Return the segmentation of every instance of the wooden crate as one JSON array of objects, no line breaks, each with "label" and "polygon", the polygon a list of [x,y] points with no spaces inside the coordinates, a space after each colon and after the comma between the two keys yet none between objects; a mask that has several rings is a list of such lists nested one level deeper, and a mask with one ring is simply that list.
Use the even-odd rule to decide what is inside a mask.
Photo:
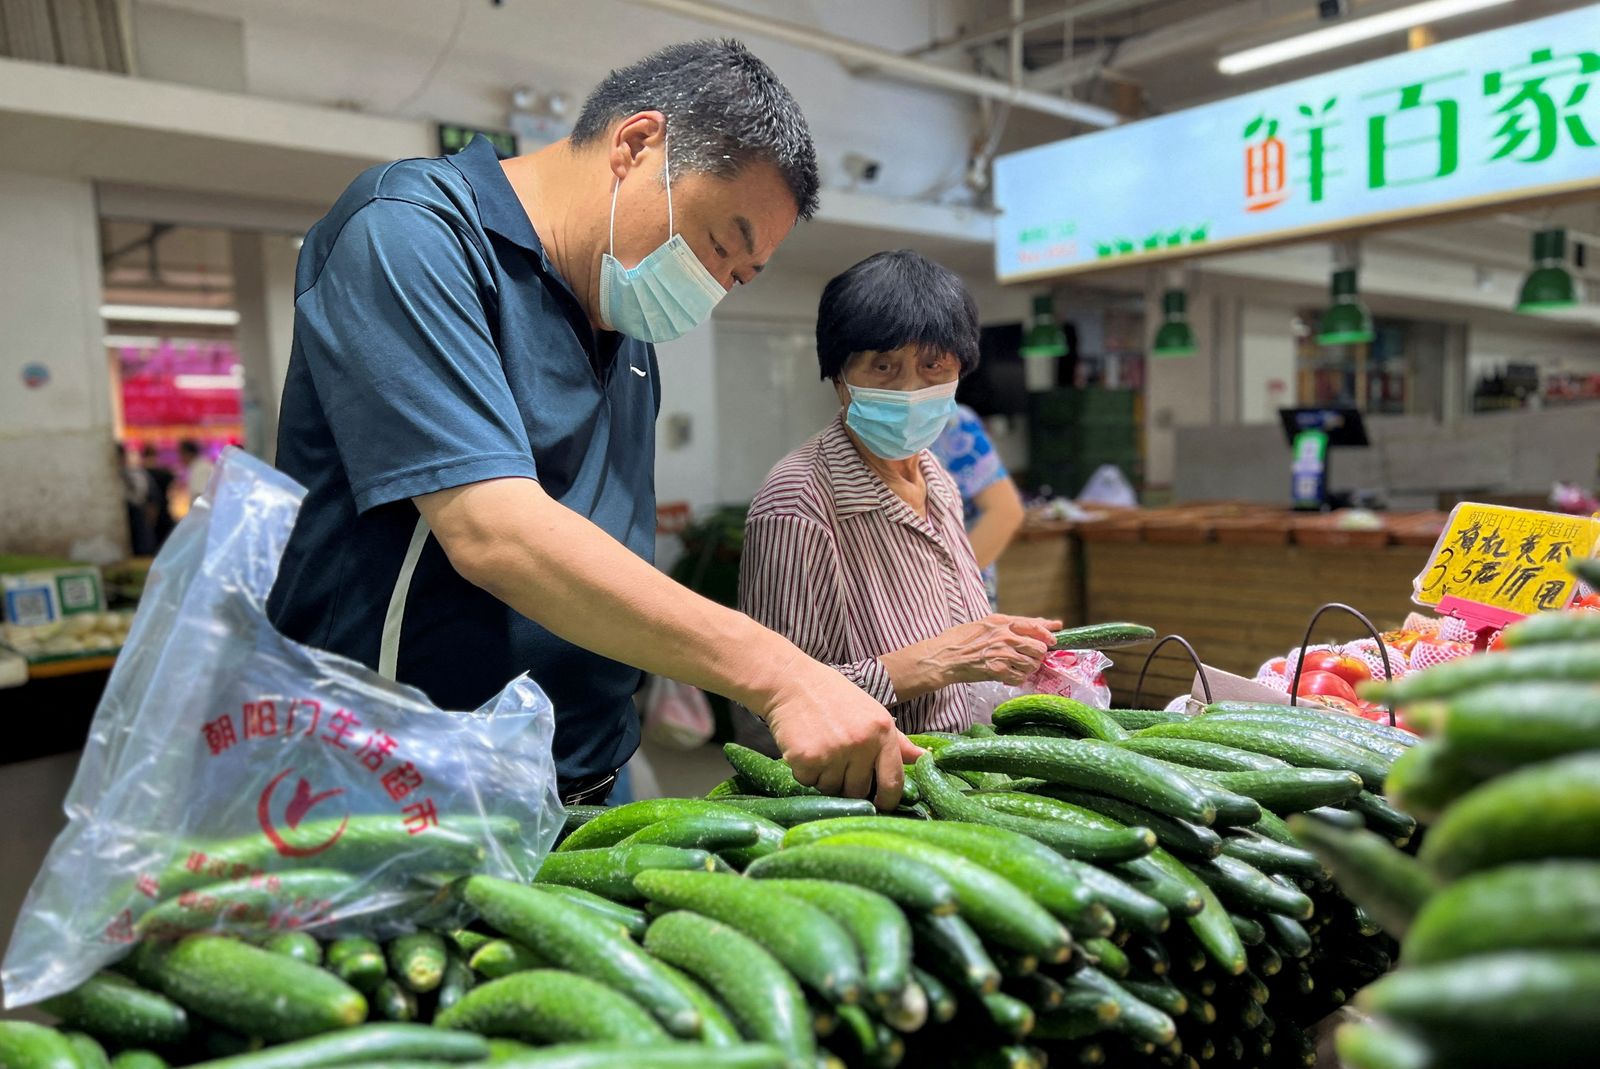
[{"label": "wooden crate", "polygon": [[1079,542],[1064,525],[1060,530],[1033,530],[1024,532],[1008,546],[998,561],[998,609],[1002,613],[1061,620],[1065,626],[1075,626],[1083,621]]}]

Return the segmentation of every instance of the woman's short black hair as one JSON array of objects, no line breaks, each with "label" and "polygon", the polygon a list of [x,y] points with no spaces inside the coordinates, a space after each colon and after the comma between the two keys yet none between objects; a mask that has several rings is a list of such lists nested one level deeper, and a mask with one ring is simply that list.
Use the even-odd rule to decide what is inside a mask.
[{"label": "woman's short black hair", "polygon": [[864,352],[886,352],[907,346],[954,355],[959,362],[962,376],[977,368],[979,357],[979,317],[975,301],[957,274],[910,249],[876,253],[830,280],[821,296],[816,329],[817,349],[822,379],[839,379],[851,355]]}]

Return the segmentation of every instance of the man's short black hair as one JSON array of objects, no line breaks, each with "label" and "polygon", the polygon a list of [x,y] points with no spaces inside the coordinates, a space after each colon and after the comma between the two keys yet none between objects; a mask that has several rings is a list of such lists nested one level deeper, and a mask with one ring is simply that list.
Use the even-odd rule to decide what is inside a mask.
[{"label": "man's short black hair", "polygon": [[976,368],[979,360],[979,316],[975,301],[957,274],[913,251],[904,249],[874,254],[829,281],[820,300],[816,330],[818,355],[822,379],[839,379],[851,355],[864,352],[885,352],[908,346],[956,356],[963,376]]},{"label": "man's short black hair", "polygon": [[668,46],[629,66],[611,71],[588,96],[570,136],[573,146],[582,146],[605,134],[615,122],[643,111],[658,110],[666,116],[672,177],[687,172],[733,178],[750,164],[764,162],[776,166],[794,198],[800,219],[809,219],[817,208],[819,181],[814,145],[800,107],[769,67],[738,41],[706,39]]}]

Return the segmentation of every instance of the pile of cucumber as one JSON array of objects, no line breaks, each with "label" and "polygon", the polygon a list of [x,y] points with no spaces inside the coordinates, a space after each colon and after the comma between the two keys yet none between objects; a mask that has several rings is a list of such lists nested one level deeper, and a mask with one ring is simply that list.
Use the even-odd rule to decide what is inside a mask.
[{"label": "pile of cucumber", "polygon": [[[1402,942],[1401,968],[1362,992],[1356,1003],[1375,1018],[1341,1027],[1336,1043],[1349,1069],[1499,1069],[1592,1065],[1600,1048],[1600,613],[1544,613],[1505,630],[1505,652],[1455,661],[1396,682],[1384,690],[1430,738],[1395,763],[1388,781],[1389,794],[1429,821],[1429,830],[1415,858],[1361,832],[1296,824],[1295,830],[1333,869],[1340,886]],[[1592,560],[1576,567],[1589,583],[1600,587],[1600,569]]]}]

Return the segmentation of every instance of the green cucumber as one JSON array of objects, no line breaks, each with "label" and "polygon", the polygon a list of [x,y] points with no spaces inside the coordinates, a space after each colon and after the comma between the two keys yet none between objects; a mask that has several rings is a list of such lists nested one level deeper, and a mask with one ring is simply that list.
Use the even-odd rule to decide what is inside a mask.
[{"label": "green cucumber", "polygon": [[1266,929],[1262,922],[1254,918],[1236,913],[1230,913],[1230,920],[1239,936],[1242,943],[1248,948],[1263,945],[1266,941]]},{"label": "green cucumber", "polygon": [[1163,941],[1147,938],[1137,937],[1129,939],[1125,945],[1128,949],[1124,952],[1129,959],[1130,971],[1136,971],[1159,977],[1171,973],[1171,957]]},{"label": "green cucumber", "polygon": [[495,937],[469,929],[455,929],[448,933],[449,939],[462,954],[469,957],[473,953]]},{"label": "green cucumber", "polygon": [[1032,1007],[1026,1002],[1002,992],[998,991],[981,996],[980,1001],[990,1024],[1002,1035],[1012,1039],[1022,1039],[1029,1035],[1035,1027],[1036,1016]]},{"label": "green cucumber", "polygon": [[110,1062],[111,1069],[170,1069],[168,1062],[159,1055],[151,1051],[139,1049],[130,1049],[119,1052]]},{"label": "green cucumber", "polygon": [[1063,1004],[1065,997],[1064,990],[1058,981],[1036,973],[1025,977],[1008,977],[1003,981],[1002,990],[1006,993],[1025,1002],[1037,1012],[1041,1012],[1056,1008]]},{"label": "green cucumber", "polygon": [[740,794],[742,789],[737,776],[730,776],[713,786],[703,797],[707,800],[715,800],[723,797]]},{"label": "green cucumber", "polygon": [[1107,709],[1107,714],[1126,730],[1136,731],[1156,723],[1166,723],[1189,719],[1189,714],[1181,711],[1171,711],[1163,709],[1114,709]]},{"label": "green cucumber", "polygon": [[[1482,761],[1489,770],[1551,759],[1579,751],[1600,749],[1600,688],[1591,683],[1551,682],[1494,685],[1474,689],[1437,703],[1420,703],[1407,709],[1417,726],[1444,740],[1456,752],[1469,760]],[[1600,614],[1592,614],[1600,622]]]},{"label": "green cucumber", "polygon": [[753,787],[757,793],[773,797],[813,796],[822,793],[814,787],[801,784],[796,780],[789,765],[784,761],[767,757],[752,749],[730,742],[723,747],[725,757],[741,781]]},{"label": "green cucumber", "polygon": [[632,880],[641,872],[666,869],[709,872],[713,870],[712,856],[708,851],[653,844],[640,844],[555,852],[547,856],[536,876],[535,883],[560,884],[580,888],[612,900],[623,902],[639,900]]},{"label": "green cucumber", "polygon": [[716,852],[753,846],[760,840],[760,825],[750,815],[739,813],[702,813],[668,818],[634,832],[618,845],[652,844]]},{"label": "green cucumber", "polygon": [[1264,837],[1247,834],[1231,835],[1223,841],[1222,853],[1252,866],[1267,874],[1284,874],[1311,880],[1325,879],[1328,874],[1315,854],[1302,848],[1287,846]]},{"label": "green cucumber", "polygon": [[1392,765],[1385,787],[1388,798],[1406,812],[1426,821],[1436,820],[1445,808],[1488,778],[1487,774],[1448,744],[1438,740],[1431,740],[1426,744],[1415,747]]},{"label": "green cucumber", "polygon": [[1043,725],[1059,728],[1068,736],[1093,738],[1105,741],[1117,741],[1128,737],[1129,732],[1104,711],[1067,697],[1047,694],[1032,694],[1014,698],[1000,704],[993,712],[993,724],[1001,734],[1021,725]]},{"label": "green cucumber", "polygon": [[1245,911],[1279,912],[1299,920],[1308,920],[1314,914],[1314,904],[1307,895],[1277,883],[1259,869],[1227,853],[1214,859],[1193,864],[1191,870],[1214,891],[1223,903]]},{"label": "green cucumber", "polygon": [[458,1002],[475,984],[475,978],[469,964],[452,948],[447,955],[446,967],[437,994],[435,1012],[443,1011]]},{"label": "green cucumber", "polygon": [[978,996],[999,990],[1001,971],[975,931],[958,916],[936,916],[920,914],[910,917],[914,938],[916,962],[948,983]]},{"label": "green cucumber", "polygon": [[1164,933],[1170,926],[1170,913],[1165,905],[1117,876],[1088,863],[1068,860],[1067,864],[1100,904],[1110,912],[1121,927],[1153,934]]},{"label": "green cucumber", "polygon": [[968,800],[995,815],[1002,815],[1016,821],[1032,821],[1034,826],[1055,827],[1062,836],[1076,836],[1077,849],[1060,849],[1065,855],[1105,862],[1141,856],[1155,847],[1157,840],[1154,832],[1146,827],[1124,825],[1106,815],[1056,799],[1027,792],[1003,790],[993,792],[981,791],[968,794]]},{"label": "green cucumber", "polygon": [[806,845],[844,832],[870,831],[904,835],[951,851],[987,868],[1024,890],[1029,896],[1075,930],[1096,934],[1110,934],[1113,920],[1061,855],[1028,837],[1005,829],[943,821],[912,822],[890,818],[846,818],[799,826],[788,833],[784,842],[791,846]]},{"label": "green cucumber", "polygon": [[1119,978],[1128,976],[1132,970],[1128,955],[1119,947],[1106,938],[1093,938],[1082,942],[1081,949],[1085,954],[1094,959],[1091,964],[1107,974]]},{"label": "green cucumber", "polygon": [[649,1012],[623,994],[595,980],[563,970],[546,969],[522,972],[478,986],[434,1020],[436,1027],[516,1039],[533,1043],[587,1042],[622,1042],[643,1045],[667,1041],[667,1034]]},{"label": "green cucumber", "polygon": [[1537,612],[1505,630],[1502,635],[1502,641],[1507,650],[1556,643],[1600,643],[1600,614],[1587,611]]},{"label": "green cucumber", "polygon": [[1391,761],[1370,751],[1337,738],[1312,732],[1296,734],[1263,732],[1251,724],[1202,719],[1178,724],[1155,725],[1140,732],[1138,737],[1177,737],[1217,743],[1276,757],[1300,768],[1322,768],[1357,772],[1368,788],[1380,791]]},{"label": "green cucumber", "polygon": [[1285,820],[1269,810],[1263,810],[1262,816],[1253,824],[1233,830],[1260,836],[1283,845],[1296,847],[1300,845]]},{"label": "green cucumber", "polygon": [[91,1036],[80,1032],[67,1032],[65,1037],[72,1048],[79,1069],[110,1069],[110,1060],[103,1046]]},{"label": "green cucumber", "polygon": [[[609,1043],[573,1043],[538,1049],[502,1063],[509,1069],[795,1069],[782,1050],[772,1045],[744,1043],[734,1046],[713,1048],[697,1044],[645,1045]],[[397,1067],[360,1064],[352,1069],[401,1069]]]},{"label": "green cucumber", "polygon": [[366,1018],[367,1006],[362,994],[332,974],[317,967],[225,937],[201,935],[182,940],[154,964],[162,992],[185,1008],[223,1026],[273,1042],[283,1042],[358,1024]]},{"label": "green cucumber", "polygon": [[746,870],[747,877],[761,880],[777,878],[822,879],[857,885],[884,895],[904,908],[938,914],[954,913],[957,903],[955,889],[938,870],[928,865],[885,853],[870,846],[840,842],[818,842],[787,849],[753,862]]},{"label": "green cucumber", "polygon": [[1566,563],[1569,570],[1581,580],[1592,588],[1600,588],[1600,557],[1582,557],[1575,556],[1568,558]]},{"label": "green cucumber", "polygon": [[700,1028],[699,1016],[693,1005],[660,970],[656,962],[614,925],[571,901],[539,889],[488,876],[473,876],[464,883],[463,898],[492,927],[533,948],[552,964],[606,984],[648,1009],[673,1035],[696,1039]]},{"label": "green cucumber", "polygon": [[[1121,1008],[1113,998],[1100,991],[1085,991],[1082,997],[1074,999],[1069,991],[1068,1000],[1063,1006],[1038,1015],[1033,1034],[1033,1039],[1056,1043],[1077,1041],[1108,1031],[1121,1014]],[[1098,1065],[1104,1061],[1104,1055],[1100,1054],[1100,1060],[1084,1062],[1080,1053],[1080,1064]]]},{"label": "green cucumber", "polygon": [[368,877],[331,869],[305,869],[268,876],[251,876],[210,885],[200,892],[180,894],[166,899],[140,917],[135,929],[138,934],[168,940],[177,935],[219,927],[225,920],[230,931],[271,932],[284,903],[299,899],[311,903],[349,902],[365,883]]},{"label": "green cucumber", "polygon": [[922,841],[876,832],[851,832],[825,842],[855,843],[875,848],[930,866],[945,878],[954,891],[960,915],[989,942],[1049,962],[1064,962],[1070,955],[1071,935],[1058,921],[1023,890],[987,868],[955,852]]},{"label": "green cucumber", "polygon": [[1176,1037],[1176,1024],[1168,1014],[1138,998],[1116,981],[1098,970],[1090,968],[1083,970],[1072,978],[1068,986],[1088,987],[1110,997],[1121,1011],[1112,1023],[1113,1028],[1139,1040],[1161,1046],[1171,1043]]},{"label": "green cucumber", "polygon": [[859,1006],[837,1007],[838,1023],[837,1032],[831,1041],[835,1048],[843,1048],[849,1063],[873,1069],[893,1069],[904,1056],[904,1041],[880,1022],[876,1022]]},{"label": "green cucumber", "polygon": [[1160,1010],[1175,1019],[1185,1016],[1189,1010],[1189,999],[1181,990],[1169,982],[1146,980],[1123,980],[1119,982],[1123,988],[1136,998]]},{"label": "green cucumber", "polygon": [[1406,965],[1425,965],[1480,954],[1514,950],[1586,950],[1600,952],[1600,861],[1555,860],[1512,865],[1472,874],[1444,888],[1425,903],[1409,929],[1403,948]]},{"label": "green cucumber", "polygon": [[1348,1021],[1340,1026],[1335,1034],[1335,1045],[1340,1065],[1352,1069],[1445,1069],[1435,1051],[1419,1038],[1380,1020]]},{"label": "green cucumber", "polygon": [[[846,1004],[856,1001],[861,989],[860,963],[850,934],[823,911],[797,898],[772,891],[756,880],[719,874],[660,870],[641,873],[634,882],[641,893],[654,902],[681,909],[687,909],[715,919],[747,935],[767,949],[804,984],[824,997]],[[762,861],[776,860],[782,853]]]},{"label": "green cucumber", "polygon": [[1420,740],[1415,733],[1384,722],[1334,711],[1311,705],[1292,705],[1277,703],[1260,703],[1240,701],[1220,701],[1205,707],[1204,714],[1268,714],[1283,720],[1294,720],[1316,725],[1324,724],[1331,718],[1341,727],[1358,729],[1367,735],[1406,747],[1415,746]]},{"label": "green cucumber", "polygon": [[282,954],[315,965],[321,964],[323,956],[322,946],[315,937],[304,931],[284,931],[271,936],[262,943],[263,948],[275,953]]},{"label": "green cucumber", "polygon": [[792,1069],[812,1069],[815,1047],[812,1017],[804,995],[789,971],[762,945],[729,925],[688,911],[674,911],[654,920],[646,934],[645,947],[655,956],[687,973],[724,1003],[746,1037],[773,1044],[783,1050]]},{"label": "green cucumber", "polygon": [[1095,812],[1129,827],[1147,827],[1153,832],[1159,845],[1176,853],[1204,858],[1216,856],[1222,850],[1222,839],[1212,829],[1152,811],[1122,800],[1065,788],[1048,786],[1038,789],[1039,794]]},{"label": "green cucumber", "polygon": [[957,1015],[959,1003],[955,993],[945,982],[929,972],[920,965],[913,963],[912,974],[915,985],[924,993],[928,1006],[928,1018],[936,1023],[947,1023]]},{"label": "green cucumber", "polygon": [[1330,736],[1368,750],[1390,761],[1404,753],[1411,746],[1372,733],[1362,726],[1370,722],[1361,718],[1342,713],[1321,713],[1313,711],[1299,716],[1290,716],[1269,712],[1226,712],[1206,713],[1200,718],[1201,722],[1250,724],[1264,731],[1290,735],[1310,733]]},{"label": "green cucumber", "polygon": [[1304,814],[1321,822],[1343,830],[1365,830],[1365,818],[1353,810],[1324,806],[1306,810]]},{"label": "green cucumber", "polygon": [[546,967],[550,964],[535,951],[513,940],[497,939],[487,943],[474,952],[469,961],[470,968],[487,979],[498,979],[520,972]]},{"label": "green cucumber", "polygon": [[871,816],[878,812],[871,800],[822,796],[799,796],[784,798],[742,797],[724,797],[720,804],[756,815],[784,827],[790,827],[813,821],[847,816]]},{"label": "green cucumber", "polygon": [[[1294,767],[1280,759],[1220,744],[1191,739],[1134,735],[1118,744],[1124,748],[1149,757],[1196,769],[1215,771],[1265,771]],[[1152,723],[1173,723],[1188,722],[1190,718],[1185,717],[1178,720],[1161,720]]]},{"label": "green cucumber", "polygon": [[1304,816],[1296,816],[1289,821],[1293,832],[1331,871],[1344,894],[1369,913],[1390,934],[1398,938],[1404,937],[1415,916],[1437,889],[1426,869],[1414,858],[1400,851],[1382,837],[1365,829],[1343,830]]},{"label": "green cucumber", "polygon": [[701,1019],[701,1033],[700,1042],[715,1047],[726,1047],[741,1044],[743,1036],[723,1003],[692,977],[657,956],[662,975],[671,979],[695,1008]]},{"label": "green cucumber", "polygon": [[805,901],[828,914],[852,935],[862,959],[864,991],[880,1006],[889,1006],[910,984],[911,930],[901,909],[888,897],[859,886],[819,879],[767,880],[766,886]]},{"label": "green cucumber", "polygon": [[1038,778],[1127,800],[1156,811],[1208,826],[1216,819],[1216,808],[1202,787],[1170,765],[1098,740],[1065,740],[1002,738],[991,740],[965,740],[951,745],[938,758],[939,767],[952,771],[975,770]]},{"label": "green cucumber", "polygon": [[1364,790],[1349,802],[1348,808],[1360,814],[1368,827],[1385,835],[1402,846],[1408,843],[1416,831],[1417,823],[1415,818],[1393,806],[1383,796]]},{"label": "green cucumber", "polygon": [[1106,830],[1002,813],[974,800],[962,792],[950,775],[939,770],[932,755],[924,754],[917,759],[912,771],[927,803],[939,819],[999,827],[1031,838],[1070,858],[1089,860],[1107,860],[1133,857],[1149,850],[1155,840],[1152,832],[1136,829]]},{"label": "green cucumber", "polygon": [[1184,920],[1191,932],[1213,962],[1229,975],[1239,975],[1247,966],[1245,950],[1222,905],[1213,891],[1186,866],[1164,850],[1158,849],[1148,857],[1124,864],[1144,871],[1159,870],[1172,882],[1185,886],[1201,903],[1200,909],[1187,915]]},{"label": "green cucumber", "polygon": [[363,993],[371,993],[387,977],[387,963],[382,948],[373,940],[359,936],[351,936],[335,940],[328,948],[326,954],[326,966],[329,971]]},{"label": "green cucumber", "polygon": [[416,993],[427,993],[436,989],[442,981],[446,958],[444,941],[437,933],[424,931],[400,936],[388,943],[387,954],[392,974],[409,990]]},{"label": "green cucumber", "polygon": [[1438,875],[1452,879],[1480,869],[1526,860],[1563,857],[1594,858],[1600,850],[1600,752],[1571,756],[1520,769],[1483,784],[1457,800],[1428,831],[1417,856]]},{"label": "green cucumber", "polygon": [[415,1021],[419,1012],[415,994],[408,990],[395,979],[387,977],[369,997],[369,1019],[380,1021],[401,1022]]},{"label": "green cucumber", "polygon": [[641,939],[648,925],[648,920],[642,911],[578,887],[556,884],[543,884],[540,888],[584,907],[597,915],[620,925],[635,939]]},{"label": "green cucumber", "polygon": [[41,1008],[60,1018],[65,1027],[82,1031],[119,1047],[163,1046],[180,1042],[189,1035],[190,1023],[185,1009],[161,994],[145,989],[117,973],[98,973],[72,991],[45,1000]]},{"label": "green cucumber", "polygon": [[489,1045],[482,1036],[436,1029],[425,1024],[370,1024],[281,1045],[250,1053],[204,1063],[204,1069],[301,1069],[313,1066],[329,1066],[380,1060],[424,1060],[434,1062],[475,1062],[489,1056]]},{"label": "green cucumber", "polygon": [[1350,772],[1319,768],[1288,768],[1269,771],[1209,772],[1205,776],[1225,789],[1254,799],[1264,808],[1279,813],[1300,812],[1325,806],[1342,804],[1357,796],[1364,788],[1360,775]]},{"label": "green cucumber", "polygon": [[1358,1006],[1420,1032],[1431,1043],[1444,1043],[1453,1051],[1468,1051],[1476,1064],[1529,1065],[1588,1064],[1600,1039],[1600,1018],[1594,1011],[1600,1000],[1600,954],[1592,951],[1517,952],[1486,955],[1399,970],[1364,988],[1357,997]]},{"label": "green cucumber", "polygon": [[1299,921],[1278,913],[1261,914],[1261,921],[1265,929],[1268,940],[1281,955],[1296,959],[1302,959],[1310,956],[1314,948],[1312,938],[1307,930]]},{"label": "green cucumber", "polygon": [[0,1020],[0,1064],[9,1069],[79,1069],[78,1061],[71,1045],[64,1035],[55,1029],[28,1021]]},{"label": "green cucumber", "polygon": [[1363,696],[1390,703],[1404,704],[1426,699],[1450,698],[1479,687],[1511,683],[1600,682],[1600,643],[1559,643],[1508,650],[1495,655],[1460,658],[1388,683],[1365,684],[1361,689]]},{"label": "green cucumber", "polygon": [[1124,622],[1116,622],[1081,626],[1054,632],[1054,649],[1086,650],[1093,649],[1098,650],[1118,648],[1153,641],[1157,633],[1147,626]]},{"label": "green cucumber", "polygon": [[606,809],[571,832],[557,848],[557,852],[596,849],[616,845],[635,833],[665,820],[691,816],[739,815],[739,810],[721,801],[710,801],[699,799],[661,798],[637,801]]},{"label": "green cucumber", "polygon": [[1109,866],[1112,872],[1159,901],[1173,916],[1186,917],[1199,913],[1204,907],[1204,899],[1195,885],[1196,881],[1184,866],[1182,873],[1170,867],[1148,862],[1146,857]]}]

